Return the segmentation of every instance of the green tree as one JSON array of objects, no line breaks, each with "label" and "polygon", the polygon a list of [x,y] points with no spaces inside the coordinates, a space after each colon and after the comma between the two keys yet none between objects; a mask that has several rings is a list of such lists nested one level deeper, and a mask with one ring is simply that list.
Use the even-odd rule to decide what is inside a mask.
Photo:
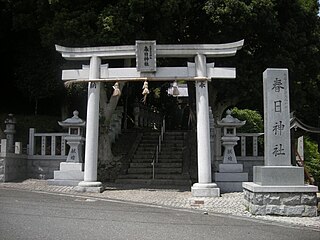
[{"label": "green tree", "polygon": [[215,106],[218,112],[214,115],[219,118],[226,107],[237,105],[262,112],[262,72],[267,68],[273,67],[278,68],[289,68],[291,99],[291,111],[295,110],[300,118],[310,125],[316,126],[315,120],[320,114],[319,104],[320,76],[320,23],[318,13],[319,7],[316,0],[295,0],[291,1],[285,0],[276,1],[272,0],[208,0],[203,8],[210,17],[212,25],[210,32],[209,41],[227,42],[245,39],[244,47],[239,52],[235,58],[223,60],[223,64],[231,64],[237,67],[237,79],[233,81],[213,81],[211,85],[211,104]]},{"label": "green tree", "polygon": [[256,111],[248,109],[238,109],[237,107],[233,107],[235,108],[232,108],[232,116],[242,121],[246,121],[246,124],[240,128],[239,128],[238,132],[253,133],[260,133],[264,131],[263,126],[263,120],[261,114]]},{"label": "green tree", "polygon": [[58,80],[59,72],[59,68],[57,68],[53,52],[41,45],[41,39],[39,31],[43,24],[48,21],[47,14],[49,10],[47,1],[35,0],[18,0],[16,1],[2,1],[1,4],[4,7],[1,12],[1,19],[4,19],[1,24],[0,32],[1,40],[1,52],[5,54],[9,57],[4,63],[9,65],[4,68],[4,74],[12,87],[31,102],[34,104],[34,113],[37,114],[37,108],[39,100],[55,96],[62,91],[62,83]]}]

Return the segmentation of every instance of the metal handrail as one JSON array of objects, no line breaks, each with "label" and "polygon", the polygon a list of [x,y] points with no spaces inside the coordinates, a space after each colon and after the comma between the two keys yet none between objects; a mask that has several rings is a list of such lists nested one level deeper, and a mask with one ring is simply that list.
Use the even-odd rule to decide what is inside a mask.
[{"label": "metal handrail", "polygon": [[164,138],[165,128],[165,118],[163,118],[162,124],[159,137],[158,138],[158,145],[156,147],[155,154],[153,156],[151,164],[152,166],[153,172],[152,170],[153,175],[153,179],[155,179],[155,163],[158,163],[159,158],[159,154],[161,151],[161,145]]}]

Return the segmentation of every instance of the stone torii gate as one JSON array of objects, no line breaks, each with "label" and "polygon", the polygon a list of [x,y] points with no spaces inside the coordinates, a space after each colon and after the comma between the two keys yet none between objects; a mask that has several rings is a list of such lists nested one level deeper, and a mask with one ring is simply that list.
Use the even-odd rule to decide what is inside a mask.
[{"label": "stone torii gate", "polygon": [[[99,104],[100,82],[107,81],[113,82],[126,81],[173,81],[177,80],[196,81],[196,91],[197,131],[198,171],[198,182],[193,185],[191,189],[193,196],[220,196],[220,190],[215,183],[212,182],[209,116],[208,83],[212,78],[227,79],[233,79],[237,76],[235,68],[225,68],[215,67],[213,63],[207,63],[205,58],[227,57],[234,56],[238,50],[242,48],[244,40],[223,44],[198,44],[176,45],[156,45],[156,41],[136,41],[135,45],[96,47],[72,48],[55,45],[56,49],[66,60],[90,60],[90,66],[84,66],[80,69],[62,71],[62,80],[71,81],[88,82],[88,100],[87,107],[85,156],[84,181],[80,182],[78,186],[82,191],[102,191],[102,183],[97,181],[98,140],[99,118]],[[156,67],[156,58],[160,57],[163,58],[187,58],[194,57],[195,63],[188,62],[186,67]],[[109,68],[107,64],[101,64],[101,59],[131,59],[136,57],[136,67],[113,68]]]}]

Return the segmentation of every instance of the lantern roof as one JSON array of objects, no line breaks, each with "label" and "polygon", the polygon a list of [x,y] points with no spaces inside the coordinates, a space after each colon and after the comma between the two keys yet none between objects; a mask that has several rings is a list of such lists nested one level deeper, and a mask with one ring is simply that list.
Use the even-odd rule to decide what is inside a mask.
[{"label": "lantern roof", "polygon": [[247,121],[240,121],[239,119],[235,118],[231,115],[231,110],[228,109],[226,112],[227,116],[220,121],[217,121],[218,125],[222,126],[223,127],[227,126],[228,127],[239,127],[243,126],[246,122]]},{"label": "lantern roof", "polygon": [[79,113],[76,109],[74,112],[73,110],[73,117],[69,118],[65,119],[67,120],[62,121],[58,121],[58,124],[63,127],[84,127],[86,123],[85,121],[78,117]]}]

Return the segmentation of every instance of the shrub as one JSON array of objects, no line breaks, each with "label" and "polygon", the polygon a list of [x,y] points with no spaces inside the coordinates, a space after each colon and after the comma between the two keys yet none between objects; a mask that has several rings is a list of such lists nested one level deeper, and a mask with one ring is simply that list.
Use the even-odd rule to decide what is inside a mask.
[{"label": "shrub", "polygon": [[238,132],[253,133],[258,133],[263,132],[263,119],[259,112],[253,110],[247,109],[239,109],[235,107],[232,110],[232,116],[242,121],[246,120],[246,124],[237,130]]},{"label": "shrub", "polygon": [[320,186],[320,154],[318,151],[318,147],[317,143],[308,137],[304,137],[304,160],[305,168],[314,179],[315,181],[315,185],[316,185]]}]

